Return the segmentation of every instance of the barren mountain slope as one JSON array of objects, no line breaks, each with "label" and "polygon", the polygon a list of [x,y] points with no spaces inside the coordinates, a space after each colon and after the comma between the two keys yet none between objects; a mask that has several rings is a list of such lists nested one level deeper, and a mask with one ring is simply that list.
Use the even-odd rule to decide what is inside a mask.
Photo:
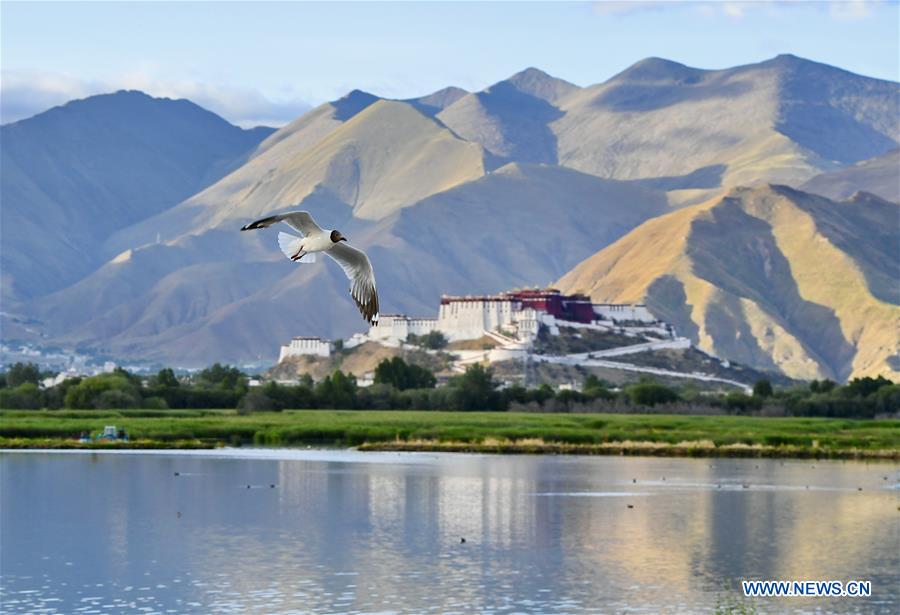
[{"label": "barren mountain slope", "polygon": [[481,176],[484,172],[482,150],[478,145],[461,140],[440,124],[403,102],[379,100],[331,130],[312,146],[305,130],[296,137],[288,136],[262,151],[233,173],[164,214],[113,236],[108,243],[109,252],[115,253],[152,242],[159,232],[163,240],[173,240],[184,234],[196,234],[213,228],[241,226],[238,221],[260,217],[273,211],[303,204],[308,210],[326,208],[359,218],[376,220],[432,194]]},{"label": "barren mountain slope", "polygon": [[898,358],[896,326],[900,312],[896,280],[900,278],[900,265],[895,257],[899,231],[896,222],[900,206],[867,194],[846,202],[836,202],[782,186],[763,186],[752,189],[736,189],[726,196],[649,221],[580,264],[558,282],[563,290],[589,293],[597,301],[646,302],[655,314],[671,323],[706,351],[763,369],[779,368],[791,377],[846,379],[851,376],[883,374],[897,378]]},{"label": "barren mountain slope", "polygon": [[653,57],[638,63],[604,83],[575,92],[558,102],[562,115],[550,126],[557,139],[559,163],[593,174],[620,179],[667,178],[678,188],[716,189],[721,186],[773,182],[798,183],[822,171],[884,153],[898,143],[898,84],[872,79],[792,56],[780,56],[767,62],[723,70],[701,70]]}]

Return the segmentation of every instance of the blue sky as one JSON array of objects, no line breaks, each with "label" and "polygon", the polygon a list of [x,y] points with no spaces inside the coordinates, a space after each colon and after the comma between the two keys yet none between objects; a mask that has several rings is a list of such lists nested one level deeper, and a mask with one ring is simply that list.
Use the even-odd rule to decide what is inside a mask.
[{"label": "blue sky", "polygon": [[476,91],[531,65],[582,86],[601,82],[639,60],[654,55],[702,68],[720,68],[761,61],[788,52],[874,77],[898,80],[900,72],[900,12],[897,1],[795,2],[757,0],[752,2],[518,2],[394,3],[374,2],[284,3],[0,2],[0,115],[4,123],[25,117],[67,100],[123,88],[140,89],[157,96],[186,97],[242,125],[281,125],[310,107],[358,88],[386,97],[411,97],[453,85]]}]

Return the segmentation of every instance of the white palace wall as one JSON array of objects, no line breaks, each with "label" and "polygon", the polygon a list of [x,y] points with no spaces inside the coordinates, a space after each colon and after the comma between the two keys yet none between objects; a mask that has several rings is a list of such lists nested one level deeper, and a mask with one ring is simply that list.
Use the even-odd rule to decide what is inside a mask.
[{"label": "white palace wall", "polygon": [[634,305],[620,304],[594,304],[593,306],[595,315],[600,319],[605,320],[630,321],[646,322],[650,323],[658,321],[649,311],[645,305],[639,304]]}]

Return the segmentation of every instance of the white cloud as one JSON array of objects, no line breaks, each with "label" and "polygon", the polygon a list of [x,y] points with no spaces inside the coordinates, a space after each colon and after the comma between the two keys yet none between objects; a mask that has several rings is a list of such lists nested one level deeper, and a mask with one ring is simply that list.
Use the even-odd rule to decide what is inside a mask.
[{"label": "white cloud", "polygon": [[130,73],[108,81],[96,81],[80,80],[67,75],[34,71],[3,71],[0,75],[0,124],[22,119],[77,98],[124,89],[136,89],[157,97],[185,98],[223,117],[233,123],[246,127],[258,125],[281,126],[310,109],[311,105],[296,96],[289,95],[273,100],[255,89],[216,85],[188,80],[175,81],[156,78],[146,70]]},{"label": "white cloud", "polygon": [[63,75],[50,73],[13,71],[3,70],[0,74],[0,123],[6,123],[27,117],[51,107],[61,104],[73,99],[80,98],[102,91],[103,84],[83,81]]}]

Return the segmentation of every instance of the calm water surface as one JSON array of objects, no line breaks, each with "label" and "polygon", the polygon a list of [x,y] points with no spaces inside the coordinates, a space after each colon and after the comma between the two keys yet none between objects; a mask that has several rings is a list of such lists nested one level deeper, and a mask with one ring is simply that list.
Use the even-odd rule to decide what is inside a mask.
[{"label": "calm water surface", "polygon": [[0,610],[7,613],[223,613],[492,612],[690,613],[709,611],[729,592],[725,584],[741,579],[872,580],[873,598],[771,600],[758,603],[759,612],[900,613],[900,469],[897,465],[837,462],[449,455],[280,450],[227,450],[184,453],[0,453]]}]

